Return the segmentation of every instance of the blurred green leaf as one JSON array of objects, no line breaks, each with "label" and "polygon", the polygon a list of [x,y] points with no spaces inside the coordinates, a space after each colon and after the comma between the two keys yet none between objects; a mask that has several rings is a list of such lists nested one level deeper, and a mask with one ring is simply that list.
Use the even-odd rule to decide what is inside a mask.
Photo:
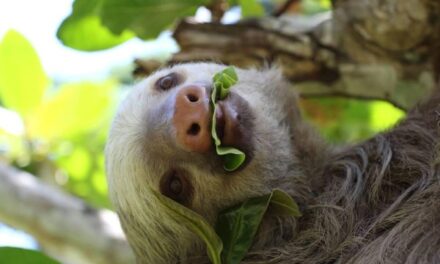
[{"label": "blurred green leaf", "polygon": [[114,81],[108,81],[101,84],[90,83],[88,82],[72,84],[68,84],[61,86],[57,93],[42,104],[37,110],[30,121],[28,126],[29,134],[33,137],[52,140],[59,138],[65,138],[95,129],[108,119],[113,102],[113,93],[116,86]]},{"label": "blurred green leaf", "polygon": [[243,17],[259,17],[263,16],[265,12],[264,9],[264,8],[259,0],[240,0],[238,1],[241,8],[241,12]]},{"label": "blurred green leaf", "polygon": [[381,131],[389,128],[394,125],[397,121],[401,119],[405,116],[405,112],[401,110],[386,102],[377,101],[370,104],[370,108],[371,112],[370,121],[371,128],[375,131]]},{"label": "blurred green leaf", "polygon": [[0,45],[0,98],[4,105],[6,107],[16,111],[25,117],[39,105],[49,84],[48,78],[43,69],[39,58],[36,52],[28,40],[18,32],[10,29],[5,35]]},{"label": "blurred green leaf", "polygon": [[57,165],[68,173],[69,177],[71,177],[75,180],[85,180],[89,173],[92,166],[92,162],[91,158],[89,151],[85,147],[76,145],[72,152],[69,155],[57,162]]},{"label": "blurred green leaf", "polygon": [[76,0],[73,5],[73,9],[71,15],[64,20],[58,30],[57,36],[64,45],[80,50],[87,51],[92,51],[101,50],[113,47],[122,43],[134,37],[133,33],[127,30],[115,35],[106,27],[102,25],[99,14],[104,0]]},{"label": "blurred green leaf", "polygon": [[393,126],[401,118],[406,114],[403,111],[386,102],[370,100],[361,100],[342,98],[334,98],[302,99],[302,106],[307,117],[317,126],[327,139],[333,142],[354,142],[366,139],[377,133]]},{"label": "blurred green leaf", "polygon": [[331,8],[331,0],[303,0],[301,4],[302,4],[302,7],[303,13],[308,14],[313,14],[330,10]]},{"label": "blurred green leaf", "polygon": [[9,263],[14,264],[58,264],[60,263],[50,258],[42,253],[37,251],[20,248],[8,247],[0,247],[0,262],[5,264]]},{"label": "blurred green leaf", "polygon": [[145,39],[155,38],[164,30],[168,27],[177,19],[193,15],[199,6],[208,4],[212,1],[206,0],[105,0],[102,7],[101,17],[103,24],[107,26],[114,34],[119,34],[128,29],[136,33],[140,38]]}]

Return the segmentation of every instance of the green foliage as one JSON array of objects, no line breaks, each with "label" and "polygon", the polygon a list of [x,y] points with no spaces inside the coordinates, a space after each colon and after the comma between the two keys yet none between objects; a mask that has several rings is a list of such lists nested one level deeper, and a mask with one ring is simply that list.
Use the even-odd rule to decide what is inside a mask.
[{"label": "green foliage", "polygon": [[7,247],[0,247],[0,263],[27,264],[60,264],[56,261],[41,253],[41,252],[19,248]]},{"label": "green foliage", "polygon": [[280,190],[274,190],[272,193],[259,197],[249,199],[243,203],[226,210],[219,215],[216,226],[216,231],[219,235],[223,243],[222,260],[224,264],[238,264],[246,254],[252,243],[265,213],[266,213],[270,204],[276,213],[289,215],[297,217],[301,216],[298,205],[294,201],[289,195]]},{"label": "green foliage", "polygon": [[302,3],[302,10],[304,14],[313,14],[321,12],[330,10],[331,6],[331,0],[303,0]]},{"label": "green foliage", "polygon": [[0,95],[3,105],[10,109],[14,110],[20,113],[23,117],[27,117],[41,102],[45,91],[49,84],[49,81],[43,69],[38,56],[32,46],[20,33],[10,30],[5,35],[3,39],[0,43]]},{"label": "green foliage", "polygon": [[323,98],[321,99],[308,99],[302,101],[302,105],[305,111],[306,116],[317,126],[327,139],[333,142],[353,142],[367,139],[375,134],[391,127],[406,114],[403,111],[386,102],[378,101],[360,100],[341,98]]},{"label": "green foliage", "polygon": [[114,34],[106,27],[102,25],[99,15],[104,0],[76,0],[73,5],[72,14],[64,20],[58,30],[57,35],[64,45],[80,50],[91,51],[106,49],[122,43],[135,36],[132,32],[125,30],[118,34]]},{"label": "green foliage", "polygon": [[209,4],[209,0],[128,0],[105,0],[102,7],[101,14],[102,21],[113,33],[118,34],[127,29],[132,30],[139,38],[146,39],[157,37],[159,33],[171,25],[175,19],[180,18],[194,14],[198,7],[202,5]]},{"label": "green foliage", "polygon": [[136,35],[143,39],[148,39],[157,37],[162,31],[171,26],[175,19],[180,18],[194,14],[198,7],[209,3],[209,0],[75,0],[71,15],[65,19],[58,30],[57,35],[64,45],[80,50],[88,51],[92,51],[110,48],[122,43]]},{"label": "green foliage", "polygon": [[265,13],[265,11],[260,1],[258,0],[238,0],[238,2],[241,8],[242,16],[245,17],[259,17],[264,15]]},{"label": "green foliage", "polygon": [[114,105],[112,94],[115,86],[115,82],[110,81],[100,84],[86,82],[62,85],[56,92],[41,104],[34,114],[32,119],[29,123],[29,132],[31,136],[50,140],[54,139],[71,137],[100,127],[109,117],[108,109]]},{"label": "green foliage", "polygon": [[0,148],[6,151],[5,155],[10,162],[32,173],[43,177],[52,176],[54,181],[76,194],[81,196],[93,204],[100,206],[109,206],[104,169],[104,156],[103,151],[111,117],[115,106],[115,99],[117,83],[111,80],[101,83],[84,82],[63,84],[51,90],[47,90],[48,79],[41,66],[40,60],[32,47],[23,36],[11,30],[5,37],[0,46],[0,72],[1,88],[0,99],[8,109],[13,110],[20,114],[14,119],[22,119],[13,121],[23,123],[25,130],[23,134],[0,129]]}]

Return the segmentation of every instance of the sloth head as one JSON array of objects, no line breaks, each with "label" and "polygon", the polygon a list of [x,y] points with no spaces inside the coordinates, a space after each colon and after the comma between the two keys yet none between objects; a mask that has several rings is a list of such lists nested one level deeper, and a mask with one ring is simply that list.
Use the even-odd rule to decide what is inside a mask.
[{"label": "sloth head", "polygon": [[137,256],[138,261],[144,263],[185,263],[193,255],[204,255],[204,246],[200,239],[170,216],[165,209],[156,199],[150,190],[155,190],[203,216],[209,223],[214,224],[219,212],[248,198],[268,193],[274,188],[281,188],[291,193],[295,192],[297,187],[291,179],[302,172],[298,165],[294,139],[302,140],[295,133],[301,123],[295,96],[288,91],[288,85],[277,70],[245,70],[237,69],[238,81],[231,89],[228,97],[219,103],[220,112],[216,116],[217,125],[216,129],[223,145],[235,147],[246,153],[246,161],[234,172],[224,171],[222,159],[216,154],[211,134],[212,110],[210,106],[210,96],[213,84],[212,79],[214,74],[224,69],[224,65],[208,63],[178,65],[158,71],[136,85],[119,108],[111,129],[106,150],[106,164],[111,197],[129,241]]}]

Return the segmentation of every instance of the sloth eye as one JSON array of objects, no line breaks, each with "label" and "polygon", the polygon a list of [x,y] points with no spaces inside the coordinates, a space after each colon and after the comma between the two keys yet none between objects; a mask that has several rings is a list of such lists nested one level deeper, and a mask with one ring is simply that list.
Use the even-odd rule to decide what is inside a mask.
[{"label": "sloth eye", "polygon": [[178,77],[176,73],[171,73],[165,76],[164,76],[157,80],[156,85],[157,89],[166,91],[176,86],[178,82]]},{"label": "sloth eye", "polygon": [[169,182],[169,189],[172,193],[172,194],[177,196],[178,195],[182,192],[183,188],[182,181],[177,177],[173,177]]},{"label": "sloth eye", "polygon": [[182,204],[188,204],[191,197],[193,188],[189,180],[185,171],[181,170],[177,170],[173,169],[164,174],[161,179],[160,184],[160,192],[164,195],[173,200]]}]

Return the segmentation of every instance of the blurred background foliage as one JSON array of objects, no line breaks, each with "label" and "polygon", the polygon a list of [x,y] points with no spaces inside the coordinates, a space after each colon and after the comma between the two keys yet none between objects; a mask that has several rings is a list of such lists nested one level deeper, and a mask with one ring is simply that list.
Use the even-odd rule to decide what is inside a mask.
[{"label": "blurred background foliage", "polygon": [[[0,133],[0,159],[12,164],[85,199],[97,207],[109,207],[105,177],[103,152],[110,123],[118,103],[127,91],[127,84],[132,85],[135,81],[125,73],[133,66],[122,65],[111,73],[105,80],[92,82],[86,79],[75,82],[65,81],[55,81],[44,71],[38,55],[30,42],[19,32],[10,29],[0,41]],[[95,51],[112,48],[136,37],[146,40],[156,38],[162,32],[170,29],[177,18],[193,15],[200,12],[200,6],[209,5],[212,1],[204,0],[75,0],[71,14],[59,26],[57,36],[62,43],[71,48],[83,51]],[[357,142],[394,125],[405,113],[385,102],[356,100],[341,98],[323,98],[321,99],[301,99],[305,115],[317,126],[324,136],[334,143]],[[245,17],[264,16],[272,13],[276,7],[284,2],[280,0],[229,0],[230,9],[225,17],[230,13]],[[300,4],[293,6],[292,12],[307,15],[329,10],[331,0],[303,0]],[[160,54],[160,58],[165,59],[171,54]]]}]

